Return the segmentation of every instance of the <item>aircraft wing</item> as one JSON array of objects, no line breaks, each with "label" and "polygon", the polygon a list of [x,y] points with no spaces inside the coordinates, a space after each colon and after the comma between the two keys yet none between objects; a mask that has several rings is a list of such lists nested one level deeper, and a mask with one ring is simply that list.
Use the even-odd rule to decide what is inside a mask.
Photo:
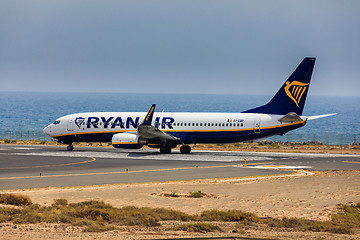
[{"label": "aircraft wing", "polygon": [[180,139],[172,135],[166,133],[151,125],[152,120],[156,105],[154,103],[151,107],[144,120],[138,127],[137,129],[137,133],[141,138],[149,140],[154,139],[159,139],[161,142],[166,141],[179,141]]}]

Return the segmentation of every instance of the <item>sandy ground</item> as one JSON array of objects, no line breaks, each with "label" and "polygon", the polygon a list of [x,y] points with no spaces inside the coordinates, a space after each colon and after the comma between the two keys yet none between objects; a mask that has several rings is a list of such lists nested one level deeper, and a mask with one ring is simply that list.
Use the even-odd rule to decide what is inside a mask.
[{"label": "sandy ground", "polygon": [[[182,211],[190,214],[199,213],[204,210],[215,209],[223,210],[236,209],[255,213],[261,217],[298,217],[316,220],[328,220],[331,214],[335,212],[340,204],[360,202],[360,171],[327,171],[325,172],[312,172],[308,174],[302,172],[286,177],[275,176],[251,179],[243,178],[197,180],[160,183],[124,184],[80,187],[28,189],[12,190],[3,192],[23,194],[28,196],[36,203],[47,205],[52,204],[54,199],[64,198],[71,202],[78,202],[91,199],[102,200],[116,207],[122,207],[131,205],[141,207],[162,207]],[[98,238],[105,239],[135,239],[189,236],[216,236],[220,234],[195,234],[167,231],[165,234],[162,230],[130,229],[119,230],[106,233],[83,233],[78,229],[68,226],[68,229],[47,224],[45,228],[33,226],[33,230],[25,230],[18,226],[14,228],[13,224],[1,224],[0,229],[0,239],[37,239],[41,237],[56,239],[94,239]],[[350,236],[333,234],[315,233],[273,232],[253,230],[246,230],[239,236],[258,237],[274,237],[282,239],[300,238],[307,239],[360,239],[360,234]],[[209,195],[204,198],[190,198],[184,196],[190,192],[194,192],[199,190]],[[174,192],[183,196],[178,198],[164,197],[163,194]],[[231,230],[229,233],[223,233],[219,236],[232,236]]]}]

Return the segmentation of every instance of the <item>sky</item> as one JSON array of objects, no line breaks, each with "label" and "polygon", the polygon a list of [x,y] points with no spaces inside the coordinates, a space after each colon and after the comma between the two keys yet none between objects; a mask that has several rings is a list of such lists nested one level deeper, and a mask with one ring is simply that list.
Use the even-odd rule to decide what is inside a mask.
[{"label": "sky", "polygon": [[360,96],[360,0],[339,1],[335,0],[214,0],[131,0],[127,1],[115,0],[31,0],[27,1],[13,0],[1,0],[0,8],[0,91],[81,92],[158,93],[242,94],[274,95],[304,57],[317,57],[309,94],[324,96]]}]

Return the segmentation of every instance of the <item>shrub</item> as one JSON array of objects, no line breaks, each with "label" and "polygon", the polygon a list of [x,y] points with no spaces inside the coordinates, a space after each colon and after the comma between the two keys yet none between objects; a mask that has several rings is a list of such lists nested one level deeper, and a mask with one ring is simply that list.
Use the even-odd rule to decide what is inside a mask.
[{"label": "shrub", "polygon": [[64,206],[68,205],[68,200],[66,199],[56,199],[55,198],[54,203],[53,205]]},{"label": "shrub", "polygon": [[206,194],[202,193],[200,190],[196,192],[189,192],[190,197],[195,198],[200,198],[204,196]]},{"label": "shrub", "polygon": [[31,199],[27,196],[16,194],[0,194],[0,203],[11,205],[22,206],[27,206],[32,205],[32,203]]},{"label": "shrub", "polygon": [[11,143],[11,140],[9,139],[4,139],[4,143]]},{"label": "shrub", "polygon": [[193,217],[193,216],[187,214],[179,211],[164,209],[166,208],[156,208],[151,210],[162,220],[168,220],[187,221],[195,219]]},{"label": "shrub", "polygon": [[173,192],[169,194],[167,193],[164,194],[164,196],[169,197],[181,197],[177,194],[176,193],[174,190]]},{"label": "shrub", "polygon": [[131,206],[127,207],[124,207],[120,209],[119,214],[115,215],[113,220],[110,222],[115,222],[120,224],[122,225],[135,226],[148,226],[150,227],[155,226],[159,226],[160,217],[152,210],[147,208],[138,208],[136,207]]},{"label": "shrub", "polygon": [[238,222],[242,221],[243,222],[258,222],[260,219],[257,215],[252,213],[240,211],[241,210],[231,210],[225,211],[211,210],[209,211],[203,211],[200,216],[200,219],[204,221],[227,221]]}]

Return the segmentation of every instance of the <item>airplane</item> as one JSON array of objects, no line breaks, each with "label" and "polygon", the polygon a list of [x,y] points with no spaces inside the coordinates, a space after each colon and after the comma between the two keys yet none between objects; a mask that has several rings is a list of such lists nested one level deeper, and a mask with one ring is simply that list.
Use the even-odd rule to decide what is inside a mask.
[{"label": "airplane", "polygon": [[147,113],[143,112],[94,112],[70,114],[59,118],[51,124],[44,128],[44,133],[56,139],[59,143],[68,144],[67,150],[73,151],[73,142],[111,142],[114,148],[138,149],[145,145],[151,148],[159,148],[161,153],[166,154],[171,153],[171,149],[181,145],[180,150],[181,154],[188,154],[192,151],[189,144],[204,143],[235,143],[277,135],[282,135],[290,131],[304,126],[310,120],[333,115],[337,113],[306,117],[302,115],[316,58],[307,56],[299,65],[274,96],[267,104],[238,113],[212,113],[190,112],[155,112],[155,104],[152,105]]}]

